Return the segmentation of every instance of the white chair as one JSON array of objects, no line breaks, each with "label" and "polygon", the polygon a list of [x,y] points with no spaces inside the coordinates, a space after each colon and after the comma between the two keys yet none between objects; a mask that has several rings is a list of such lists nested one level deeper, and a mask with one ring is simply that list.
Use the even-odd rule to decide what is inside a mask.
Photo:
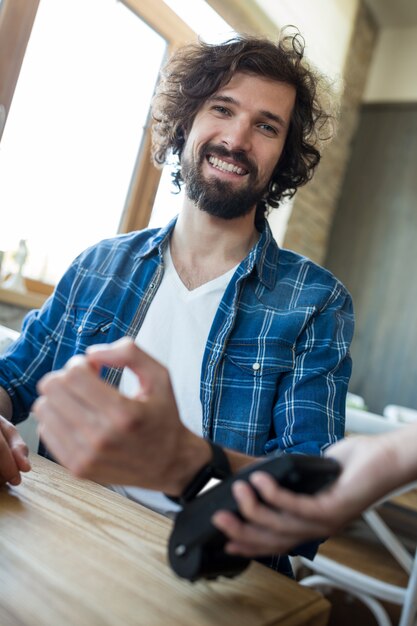
[{"label": "white chair", "polygon": [[365,400],[362,396],[355,394],[351,392],[347,392],[346,401],[346,406],[359,409],[366,410]]},{"label": "white chair", "polygon": [[417,421],[417,410],[397,405],[389,404],[384,408],[383,413],[384,417],[393,422],[410,423]]},{"label": "white chair", "polygon": [[345,426],[347,434],[377,434],[381,432],[385,432],[397,429],[403,425],[395,421],[388,420],[384,416],[364,410],[346,406],[346,424]]},{"label": "white chair", "polygon": [[[324,542],[313,562],[303,558],[298,560],[314,573],[300,580],[300,584],[322,590],[334,588],[347,592],[364,603],[373,614],[379,626],[392,626],[389,616],[381,601],[389,602],[402,606],[399,626],[412,626],[416,624],[417,606],[417,552],[413,554],[407,550],[403,544],[378,513],[376,505],[361,515],[370,538],[363,534],[363,528],[360,533],[348,529]],[[386,431],[401,427],[378,415],[354,409],[347,409],[346,422],[346,431],[352,433],[373,433]],[[416,487],[416,483],[400,491]]]},{"label": "white chair", "polygon": [[18,338],[19,334],[18,332],[14,330],[3,325],[0,325],[0,353],[4,352],[10,344]]}]

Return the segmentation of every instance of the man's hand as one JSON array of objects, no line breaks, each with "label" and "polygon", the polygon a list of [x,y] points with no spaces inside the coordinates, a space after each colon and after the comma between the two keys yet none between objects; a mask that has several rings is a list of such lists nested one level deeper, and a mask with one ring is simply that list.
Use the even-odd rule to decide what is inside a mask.
[{"label": "man's hand", "polygon": [[[253,557],[278,553],[288,553],[295,547],[307,541],[331,535],[357,516],[366,508],[382,496],[389,488],[389,477],[384,474],[394,473],[397,462],[395,450],[391,445],[392,437],[372,437],[352,437],[342,441],[328,449],[328,455],[339,461],[343,469],[341,476],[331,487],[314,496],[295,494],[279,486],[268,474],[258,471],[253,473],[250,480],[267,505],[261,503],[249,485],[239,480],[233,485],[233,493],[245,522],[228,512],[220,511],[213,516],[212,521],[230,540],[226,545],[226,551],[231,554]],[[392,488],[397,485],[393,481]]]},{"label": "man's hand", "polygon": [[[173,495],[179,494],[189,480],[210,457],[210,449],[206,442],[189,431],[180,421],[168,372],[164,367],[138,348],[131,339],[123,339],[112,344],[90,348],[85,356],[73,357],[63,370],[48,374],[38,384],[39,397],[32,408],[40,424],[40,436],[58,461],[71,470],[75,475],[105,483],[132,485],[162,490]],[[106,365],[130,368],[140,381],[141,390],[134,398],[128,398],[99,378],[99,370]]]},{"label": "man's hand", "polygon": [[7,419],[0,415],[0,485],[7,483],[16,486],[20,484],[21,480],[21,472],[28,472],[31,468],[28,458],[28,448],[15,427]]}]

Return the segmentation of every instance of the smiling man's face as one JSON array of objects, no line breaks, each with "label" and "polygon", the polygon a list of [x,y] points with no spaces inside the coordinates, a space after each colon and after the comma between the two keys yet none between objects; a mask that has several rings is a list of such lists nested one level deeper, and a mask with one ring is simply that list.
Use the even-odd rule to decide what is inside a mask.
[{"label": "smiling man's face", "polygon": [[230,219],[243,216],[255,209],[257,203],[263,197],[285,144],[295,99],[295,88],[291,85],[255,75],[237,72],[228,83],[206,101],[197,113],[186,141],[181,162],[187,197],[202,210],[214,216]]}]

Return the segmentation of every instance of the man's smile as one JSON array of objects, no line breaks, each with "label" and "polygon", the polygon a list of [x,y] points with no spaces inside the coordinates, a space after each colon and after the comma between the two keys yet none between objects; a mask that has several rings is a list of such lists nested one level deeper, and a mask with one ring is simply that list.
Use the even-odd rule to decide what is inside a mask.
[{"label": "man's smile", "polygon": [[207,160],[212,166],[221,171],[224,172],[236,174],[240,176],[244,176],[248,174],[248,170],[245,169],[239,166],[221,159],[217,157],[212,155],[208,155]]}]

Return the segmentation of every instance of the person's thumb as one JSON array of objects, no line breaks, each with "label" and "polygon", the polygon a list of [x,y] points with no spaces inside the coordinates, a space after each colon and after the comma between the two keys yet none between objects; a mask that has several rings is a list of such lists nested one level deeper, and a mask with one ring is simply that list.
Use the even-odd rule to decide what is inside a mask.
[{"label": "person's thumb", "polygon": [[166,369],[158,362],[138,347],[132,339],[125,337],[110,344],[100,344],[87,348],[86,356],[90,364],[97,368],[104,366],[121,367],[127,367],[137,375],[140,381],[142,393],[146,394],[158,387],[159,388],[166,376]]}]

